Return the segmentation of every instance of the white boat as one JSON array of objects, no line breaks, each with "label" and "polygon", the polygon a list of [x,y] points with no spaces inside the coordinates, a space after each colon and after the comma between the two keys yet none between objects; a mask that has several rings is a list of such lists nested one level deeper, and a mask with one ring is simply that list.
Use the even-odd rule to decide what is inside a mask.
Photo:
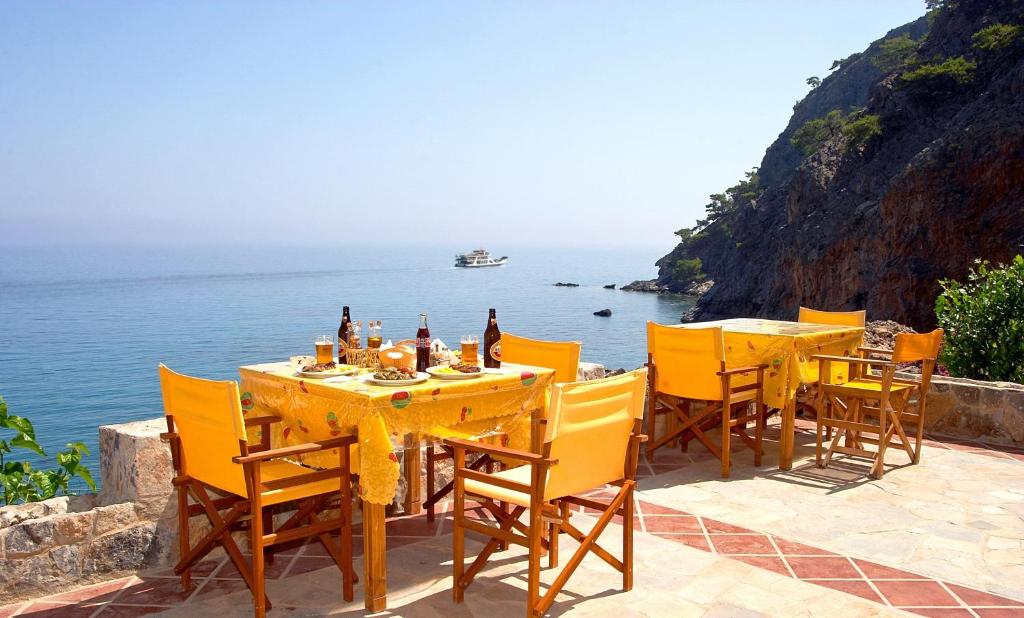
[{"label": "white boat", "polygon": [[499,266],[504,265],[508,260],[507,255],[496,259],[491,257],[488,251],[481,249],[477,249],[467,253],[455,255],[455,267],[471,268]]}]

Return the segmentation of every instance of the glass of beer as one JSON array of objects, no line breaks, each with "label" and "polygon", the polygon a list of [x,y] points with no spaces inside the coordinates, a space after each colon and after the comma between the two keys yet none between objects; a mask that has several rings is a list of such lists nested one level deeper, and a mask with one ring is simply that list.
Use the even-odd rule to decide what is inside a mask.
[{"label": "glass of beer", "polygon": [[334,361],[334,352],[333,354],[334,343],[332,335],[318,335],[315,340],[316,360],[317,364],[329,363]]},{"label": "glass of beer", "polygon": [[460,339],[461,347],[461,361],[463,364],[477,366],[479,362],[478,357],[479,339],[473,335],[465,335]]}]

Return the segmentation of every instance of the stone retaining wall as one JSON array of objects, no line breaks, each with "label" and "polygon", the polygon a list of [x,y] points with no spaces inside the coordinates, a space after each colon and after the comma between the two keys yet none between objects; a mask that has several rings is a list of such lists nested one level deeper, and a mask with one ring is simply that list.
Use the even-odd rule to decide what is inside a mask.
[{"label": "stone retaining wall", "polygon": [[1024,385],[1004,382],[988,382],[948,377],[936,377],[932,380],[926,413],[926,428],[934,433],[945,435],[970,438],[997,444],[1024,445]]}]

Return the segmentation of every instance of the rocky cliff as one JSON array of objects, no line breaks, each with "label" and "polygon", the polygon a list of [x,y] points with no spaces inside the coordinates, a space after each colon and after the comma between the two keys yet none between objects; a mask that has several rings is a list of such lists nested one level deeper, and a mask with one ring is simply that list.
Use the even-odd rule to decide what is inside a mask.
[{"label": "rocky cliff", "polygon": [[679,291],[701,276],[716,282],[699,301],[693,317],[703,319],[748,315],[793,319],[800,305],[836,310],[866,308],[871,319],[892,319],[922,329],[934,324],[934,303],[940,278],[963,278],[976,258],[1007,262],[1024,245],[1024,3],[1020,0],[948,1],[928,15],[891,32],[859,54],[836,63],[836,69],[795,106],[792,121],[769,148],[756,174],[712,201],[708,219],[681,233],[682,243],[659,261],[659,283]]}]

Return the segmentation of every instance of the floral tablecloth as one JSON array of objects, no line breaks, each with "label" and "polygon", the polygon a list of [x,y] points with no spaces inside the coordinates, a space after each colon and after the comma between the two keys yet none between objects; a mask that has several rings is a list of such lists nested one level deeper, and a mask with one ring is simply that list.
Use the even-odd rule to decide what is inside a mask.
[{"label": "floral tablecloth", "polygon": [[[818,381],[818,362],[810,360],[814,354],[853,355],[862,343],[864,328],[746,318],[723,320],[685,324],[680,328],[701,328],[722,326],[728,367],[764,364],[769,366],[765,376],[764,400],[768,406],[781,409],[794,398],[800,384],[810,384]],[[845,382],[846,376],[841,375],[847,369],[837,362],[833,367],[834,379]]]},{"label": "floral tablecloth", "polygon": [[[282,418],[282,422],[273,425],[272,445],[277,448],[340,435],[358,435],[358,449],[353,454],[353,471],[360,475],[359,492],[363,500],[377,504],[388,504],[394,499],[399,475],[399,460],[395,450],[402,447],[406,433],[440,438],[456,435],[463,437],[501,436],[501,441],[515,448],[529,448],[529,423],[531,410],[544,408],[554,371],[544,368],[504,365],[500,374],[487,374],[475,379],[459,381],[431,379],[422,384],[404,387],[385,387],[368,385],[357,379],[341,382],[327,382],[296,377],[287,362],[240,367],[243,414],[249,415],[271,414]],[[320,453],[299,457],[303,463],[315,466],[337,466],[337,455]]]}]

